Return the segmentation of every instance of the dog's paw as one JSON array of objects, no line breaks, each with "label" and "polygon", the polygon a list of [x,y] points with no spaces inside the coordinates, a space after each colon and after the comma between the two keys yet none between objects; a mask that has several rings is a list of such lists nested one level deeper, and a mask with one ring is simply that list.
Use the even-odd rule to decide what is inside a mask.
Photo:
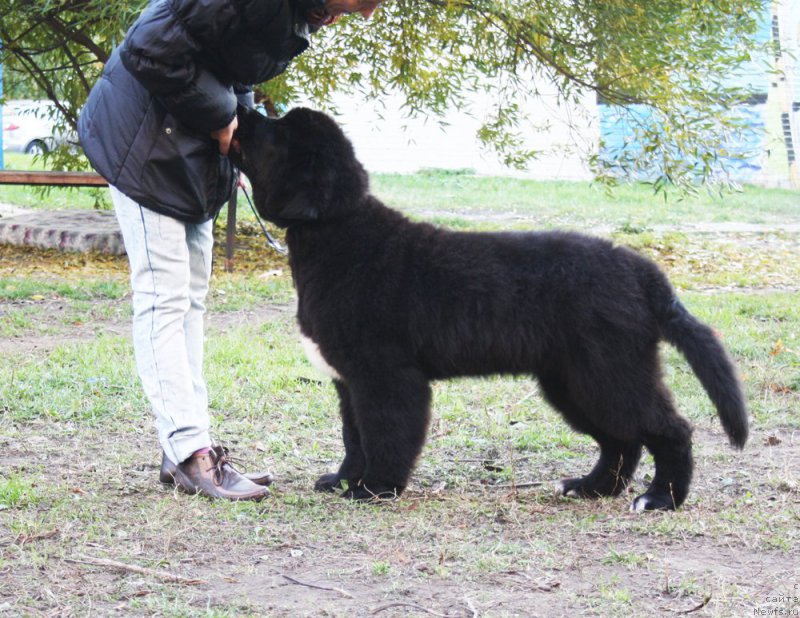
[{"label": "dog's paw", "polygon": [[358,501],[373,502],[395,501],[403,491],[403,487],[393,487],[378,485],[371,486],[362,483],[350,487],[341,494],[342,497]]},{"label": "dog's paw", "polygon": [[557,495],[576,498],[596,498],[611,495],[611,493],[591,482],[585,477],[563,479],[556,484],[555,490]]},{"label": "dog's paw", "polygon": [[580,479],[563,479],[555,484],[554,488],[554,492],[557,496],[574,497],[581,497],[581,496],[576,489],[574,482]]},{"label": "dog's paw", "polygon": [[625,491],[628,485],[627,481],[609,475],[604,477],[598,478],[591,475],[583,477],[563,479],[555,485],[555,494],[569,497],[594,499],[604,497],[614,497]]},{"label": "dog's paw", "polygon": [[315,483],[314,488],[316,491],[325,492],[334,492],[341,487],[342,480],[338,473],[328,473],[319,477]]},{"label": "dog's paw", "polygon": [[675,510],[675,504],[672,496],[668,495],[649,494],[647,493],[637,497],[631,504],[630,509],[631,512],[641,512],[655,510]]}]

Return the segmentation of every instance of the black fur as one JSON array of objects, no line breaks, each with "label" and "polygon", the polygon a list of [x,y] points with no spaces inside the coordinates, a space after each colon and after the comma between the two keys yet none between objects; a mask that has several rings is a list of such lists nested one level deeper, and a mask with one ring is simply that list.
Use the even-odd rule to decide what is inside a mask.
[{"label": "black fur", "polygon": [[732,444],[742,448],[748,433],[746,409],[733,364],[715,335],[680,304],[667,280],[654,264],[634,252],[601,239],[570,233],[457,233],[410,221],[369,194],[367,176],[340,128],[326,114],[298,108],[276,120],[241,110],[236,162],[251,181],[259,215],[285,228],[297,296],[300,331],[317,343],[326,362],[336,370],[346,456],[338,472],[320,477],[316,489],[333,490],[346,480],[346,496],[360,500],[402,493],[423,445],[429,421],[430,380],[501,373],[537,375],[546,398],[575,430],[591,435],[600,445],[600,459],[588,476],[562,481],[563,493],[587,497],[616,495],[626,487],[635,471],[644,445],[654,456],[656,473],[647,491],[634,501],[633,509],[673,509],[684,503],[692,476],[691,427],[677,412],[661,376],[657,343],[664,338],[683,352],[715,405]]}]

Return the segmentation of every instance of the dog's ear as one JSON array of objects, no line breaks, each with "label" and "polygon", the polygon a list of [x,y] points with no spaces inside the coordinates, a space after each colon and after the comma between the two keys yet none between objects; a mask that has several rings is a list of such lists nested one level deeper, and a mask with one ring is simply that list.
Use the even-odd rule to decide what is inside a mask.
[{"label": "dog's ear", "polygon": [[238,121],[237,129],[235,135],[250,136],[253,134],[255,125],[257,118],[260,114],[256,111],[245,106],[239,103],[236,109],[236,114]]},{"label": "dog's ear", "polygon": [[237,168],[242,169],[244,161],[242,146],[242,142],[252,139],[255,133],[259,114],[255,111],[240,104],[237,104],[236,115],[238,122],[237,128],[234,134],[228,155],[231,160]]},{"label": "dog's ear", "polygon": [[271,194],[271,209],[284,225],[294,222],[305,221],[314,221],[323,218],[323,211],[327,213],[330,198],[329,194],[332,188],[330,179],[326,179],[330,172],[310,161],[301,167],[296,165],[288,170],[295,181],[281,183]]},{"label": "dog's ear", "polygon": [[350,203],[358,199],[362,191],[353,191],[351,187],[353,180],[347,167],[350,161],[356,162],[350,144],[338,126],[325,114],[305,108],[296,108],[288,113],[283,120],[289,146],[285,169],[286,175],[271,197],[273,212],[277,212],[280,219],[288,224],[292,222],[326,220],[340,216],[347,210]]},{"label": "dog's ear", "polygon": [[313,221],[319,219],[320,215],[319,209],[315,206],[315,202],[305,190],[298,191],[282,200],[279,195],[275,200],[279,205],[278,214],[279,219],[285,224],[295,221]]}]

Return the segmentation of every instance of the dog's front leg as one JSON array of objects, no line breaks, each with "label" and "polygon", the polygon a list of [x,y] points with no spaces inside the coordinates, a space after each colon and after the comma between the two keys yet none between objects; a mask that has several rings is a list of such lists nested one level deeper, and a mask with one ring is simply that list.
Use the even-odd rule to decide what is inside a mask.
[{"label": "dog's front leg", "polygon": [[419,370],[409,367],[402,369],[394,367],[383,368],[372,366],[368,374],[355,381],[349,382],[354,420],[359,432],[365,465],[363,475],[356,484],[349,480],[348,488],[342,495],[347,498],[358,500],[368,500],[392,498],[399,496],[407,485],[411,472],[424,444],[430,416],[429,410],[431,395],[427,378]]},{"label": "dog's front leg", "polygon": [[345,450],[345,456],[337,473],[328,473],[319,477],[315,484],[315,490],[333,492],[342,486],[342,481],[346,481],[349,486],[354,486],[361,480],[365,469],[365,459],[361,444],[361,437],[355,422],[349,388],[341,380],[333,380],[340,400],[340,414],[342,421],[342,434]]}]

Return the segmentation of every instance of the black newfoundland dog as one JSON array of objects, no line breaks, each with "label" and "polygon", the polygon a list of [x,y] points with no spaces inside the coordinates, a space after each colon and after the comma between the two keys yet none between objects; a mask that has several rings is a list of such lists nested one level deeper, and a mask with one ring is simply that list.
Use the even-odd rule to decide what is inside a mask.
[{"label": "black newfoundland dog", "polygon": [[251,180],[256,208],[262,217],[286,229],[292,274],[298,295],[298,321],[311,361],[331,375],[339,395],[345,456],[338,472],[320,476],[315,488],[330,491],[345,487],[344,497],[359,499],[396,496],[403,491],[423,446],[430,417],[430,380],[493,374],[535,374],[545,396],[575,430],[591,435],[600,446],[599,460],[587,476],[562,480],[558,489],[565,495],[588,497],[617,495],[630,482],[645,446],[654,457],[655,474],[646,492],[633,501],[632,510],[675,509],[685,501],[692,476],[691,427],[677,412],[660,373],[658,342],[665,339],[683,353],[714,404],[731,443],[742,448],[748,436],[747,414],[735,368],[715,334],[686,310],[657,266],[632,251],[603,240],[572,233],[458,233],[411,221],[368,193],[368,177],[338,124],[322,113],[298,107],[277,120],[241,108],[234,161]]}]

